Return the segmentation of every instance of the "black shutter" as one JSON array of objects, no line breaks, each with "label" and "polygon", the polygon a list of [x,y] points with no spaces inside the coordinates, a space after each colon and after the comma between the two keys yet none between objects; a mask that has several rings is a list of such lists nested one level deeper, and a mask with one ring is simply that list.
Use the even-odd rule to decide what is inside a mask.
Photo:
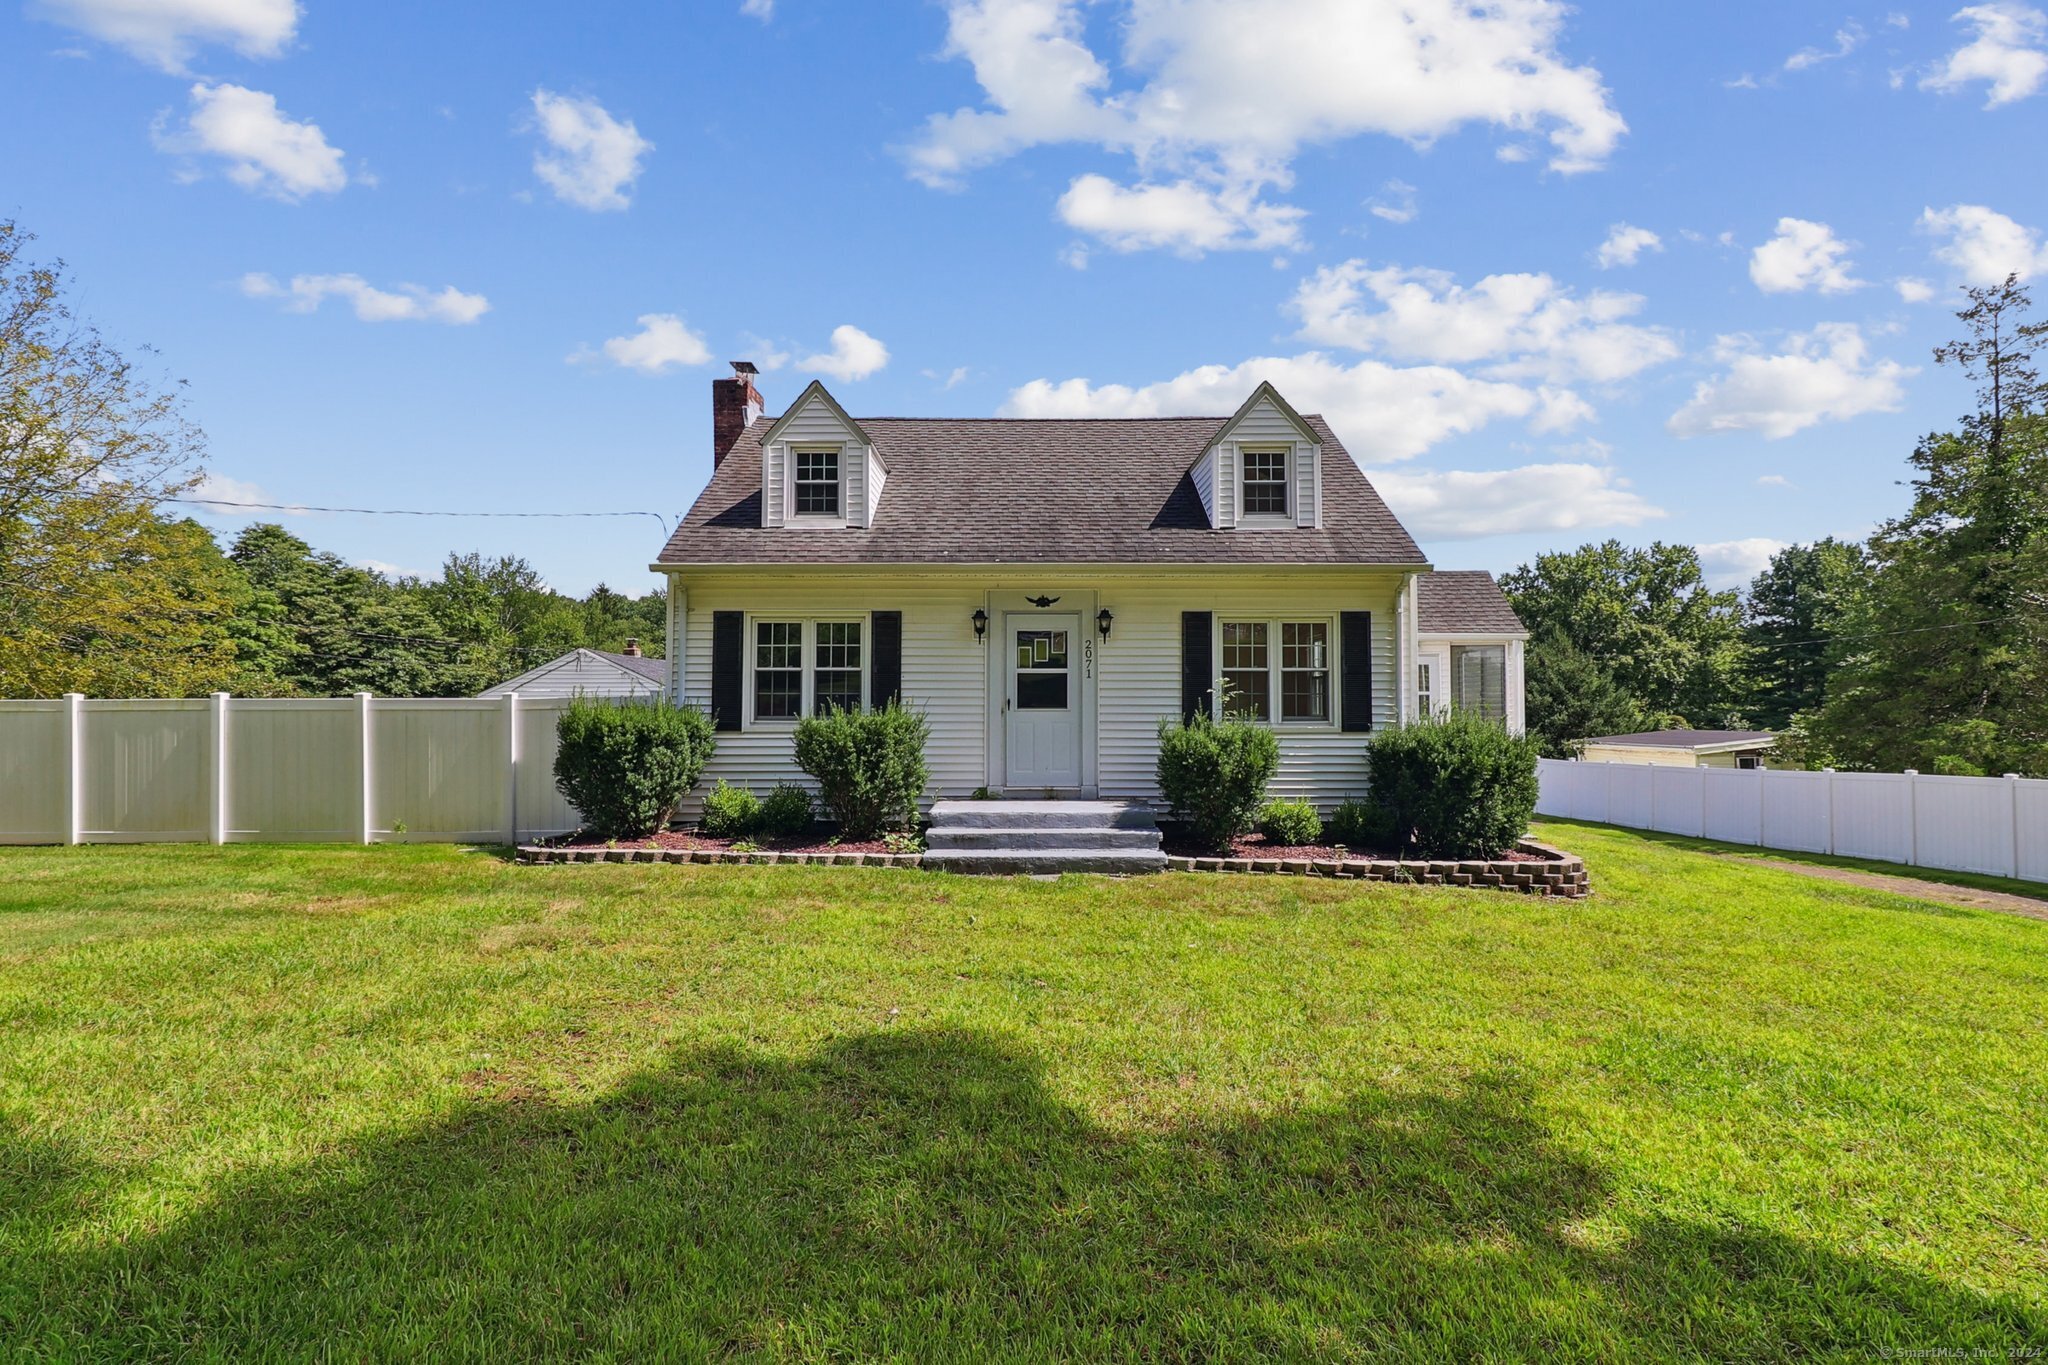
[{"label": "black shutter", "polygon": [[1342,728],[1345,732],[1366,732],[1373,728],[1371,613],[1362,611],[1341,612],[1341,706]]},{"label": "black shutter", "polygon": [[1182,718],[1190,722],[1195,716],[1211,714],[1214,682],[1212,621],[1211,612],[1182,612]]},{"label": "black shutter", "polygon": [[901,698],[902,613],[898,611],[880,611],[869,614],[872,624],[872,652],[870,658],[869,699],[871,708],[881,708]]},{"label": "black shutter", "polygon": [[715,729],[719,731],[738,731],[742,729],[744,677],[744,613],[737,611],[714,611],[713,618],[711,706]]}]

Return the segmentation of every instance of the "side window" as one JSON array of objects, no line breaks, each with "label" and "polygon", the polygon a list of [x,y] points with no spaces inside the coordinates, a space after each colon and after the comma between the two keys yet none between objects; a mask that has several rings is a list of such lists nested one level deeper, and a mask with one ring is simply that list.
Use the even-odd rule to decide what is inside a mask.
[{"label": "side window", "polygon": [[1453,700],[1458,709],[1476,713],[1488,719],[1505,719],[1505,646],[1501,645],[1453,647],[1451,660]]},{"label": "side window", "polygon": [[1417,663],[1417,715],[1427,719],[1435,714],[1433,683],[1433,664],[1428,661],[1422,661]]}]

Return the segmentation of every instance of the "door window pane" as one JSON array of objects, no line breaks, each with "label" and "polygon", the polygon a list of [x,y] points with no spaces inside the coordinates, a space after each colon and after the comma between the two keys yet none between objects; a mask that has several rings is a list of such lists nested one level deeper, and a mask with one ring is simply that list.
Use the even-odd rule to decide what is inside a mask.
[{"label": "door window pane", "polygon": [[754,682],[754,713],[757,719],[793,718],[800,714],[802,685],[802,626],[800,622],[756,621],[756,652]]},{"label": "door window pane", "polygon": [[1282,689],[1281,718],[1287,721],[1326,721],[1330,718],[1329,627],[1327,622],[1282,623]]},{"label": "door window pane", "polygon": [[1064,672],[1020,672],[1017,678],[1017,705],[1020,710],[1063,710],[1067,708],[1069,675]]},{"label": "door window pane", "polygon": [[1224,682],[1228,695],[1223,708],[1229,714],[1247,714],[1260,721],[1271,720],[1270,665],[1267,622],[1225,622],[1222,627],[1222,661]]},{"label": "door window pane", "polygon": [[1069,653],[1068,632],[1063,630],[1019,630],[1016,634],[1016,705],[1022,710],[1064,710],[1069,705]]},{"label": "door window pane", "polygon": [[822,714],[828,706],[857,711],[862,704],[862,624],[858,622],[820,622],[816,627],[817,636],[813,694],[813,712]]}]

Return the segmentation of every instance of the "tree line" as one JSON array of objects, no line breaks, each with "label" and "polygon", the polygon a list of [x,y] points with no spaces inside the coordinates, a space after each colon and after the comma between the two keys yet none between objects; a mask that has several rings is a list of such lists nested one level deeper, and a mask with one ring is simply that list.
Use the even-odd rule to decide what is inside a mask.
[{"label": "tree line", "polygon": [[1825,539],[1780,550],[1744,592],[1710,590],[1693,548],[1659,543],[1637,550],[1614,541],[1544,556],[1502,578],[1503,586],[1532,634],[1526,670],[1528,722],[1549,755],[1565,756],[1578,738],[1673,726],[1776,729],[1782,754],[1808,765],[1882,771],[2048,775],[2048,416],[2035,357],[2048,325],[2028,322],[2029,293],[2014,277],[2001,286],[1970,289],[1961,339],[1934,352],[1938,362],[1960,368],[1977,386],[1976,405],[1952,430],[1927,434],[1911,454],[1910,504],[1862,543]]}]

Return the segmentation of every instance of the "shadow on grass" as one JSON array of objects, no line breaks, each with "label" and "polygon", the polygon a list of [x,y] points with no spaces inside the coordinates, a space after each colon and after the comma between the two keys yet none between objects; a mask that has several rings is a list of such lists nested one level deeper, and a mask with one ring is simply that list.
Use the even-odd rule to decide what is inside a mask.
[{"label": "shadow on grass", "polygon": [[1982,1297],[1873,1260],[1835,1254],[1761,1229],[1632,1215],[1612,1206],[1604,1174],[1552,1144],[1514,1083],[1483,1078],[1455,1096],[1364,1095],[1338,1109],[1126,1133],[1106,1132],[1048,1093],[1029,1058],[980,1034],[941,1031],[854,1036],[795,1063],[728,1050],[687,1052],[594,1105],[561,1106],[528,1096],[511,1076],[477,1075],[478,1100],[452,1121],[227,1189],[209,1208],[152,1234],[89,1250],[63,1219],[84,1214],[72,1163],[1,1146],[0,1337],[29,1356],[125,1358],[196,1355],[683,1358],[753,1352],[806,1357],[1421,1357],[1775,1357],[2040,1341],[2048,1325],[2018,1302]]}]

